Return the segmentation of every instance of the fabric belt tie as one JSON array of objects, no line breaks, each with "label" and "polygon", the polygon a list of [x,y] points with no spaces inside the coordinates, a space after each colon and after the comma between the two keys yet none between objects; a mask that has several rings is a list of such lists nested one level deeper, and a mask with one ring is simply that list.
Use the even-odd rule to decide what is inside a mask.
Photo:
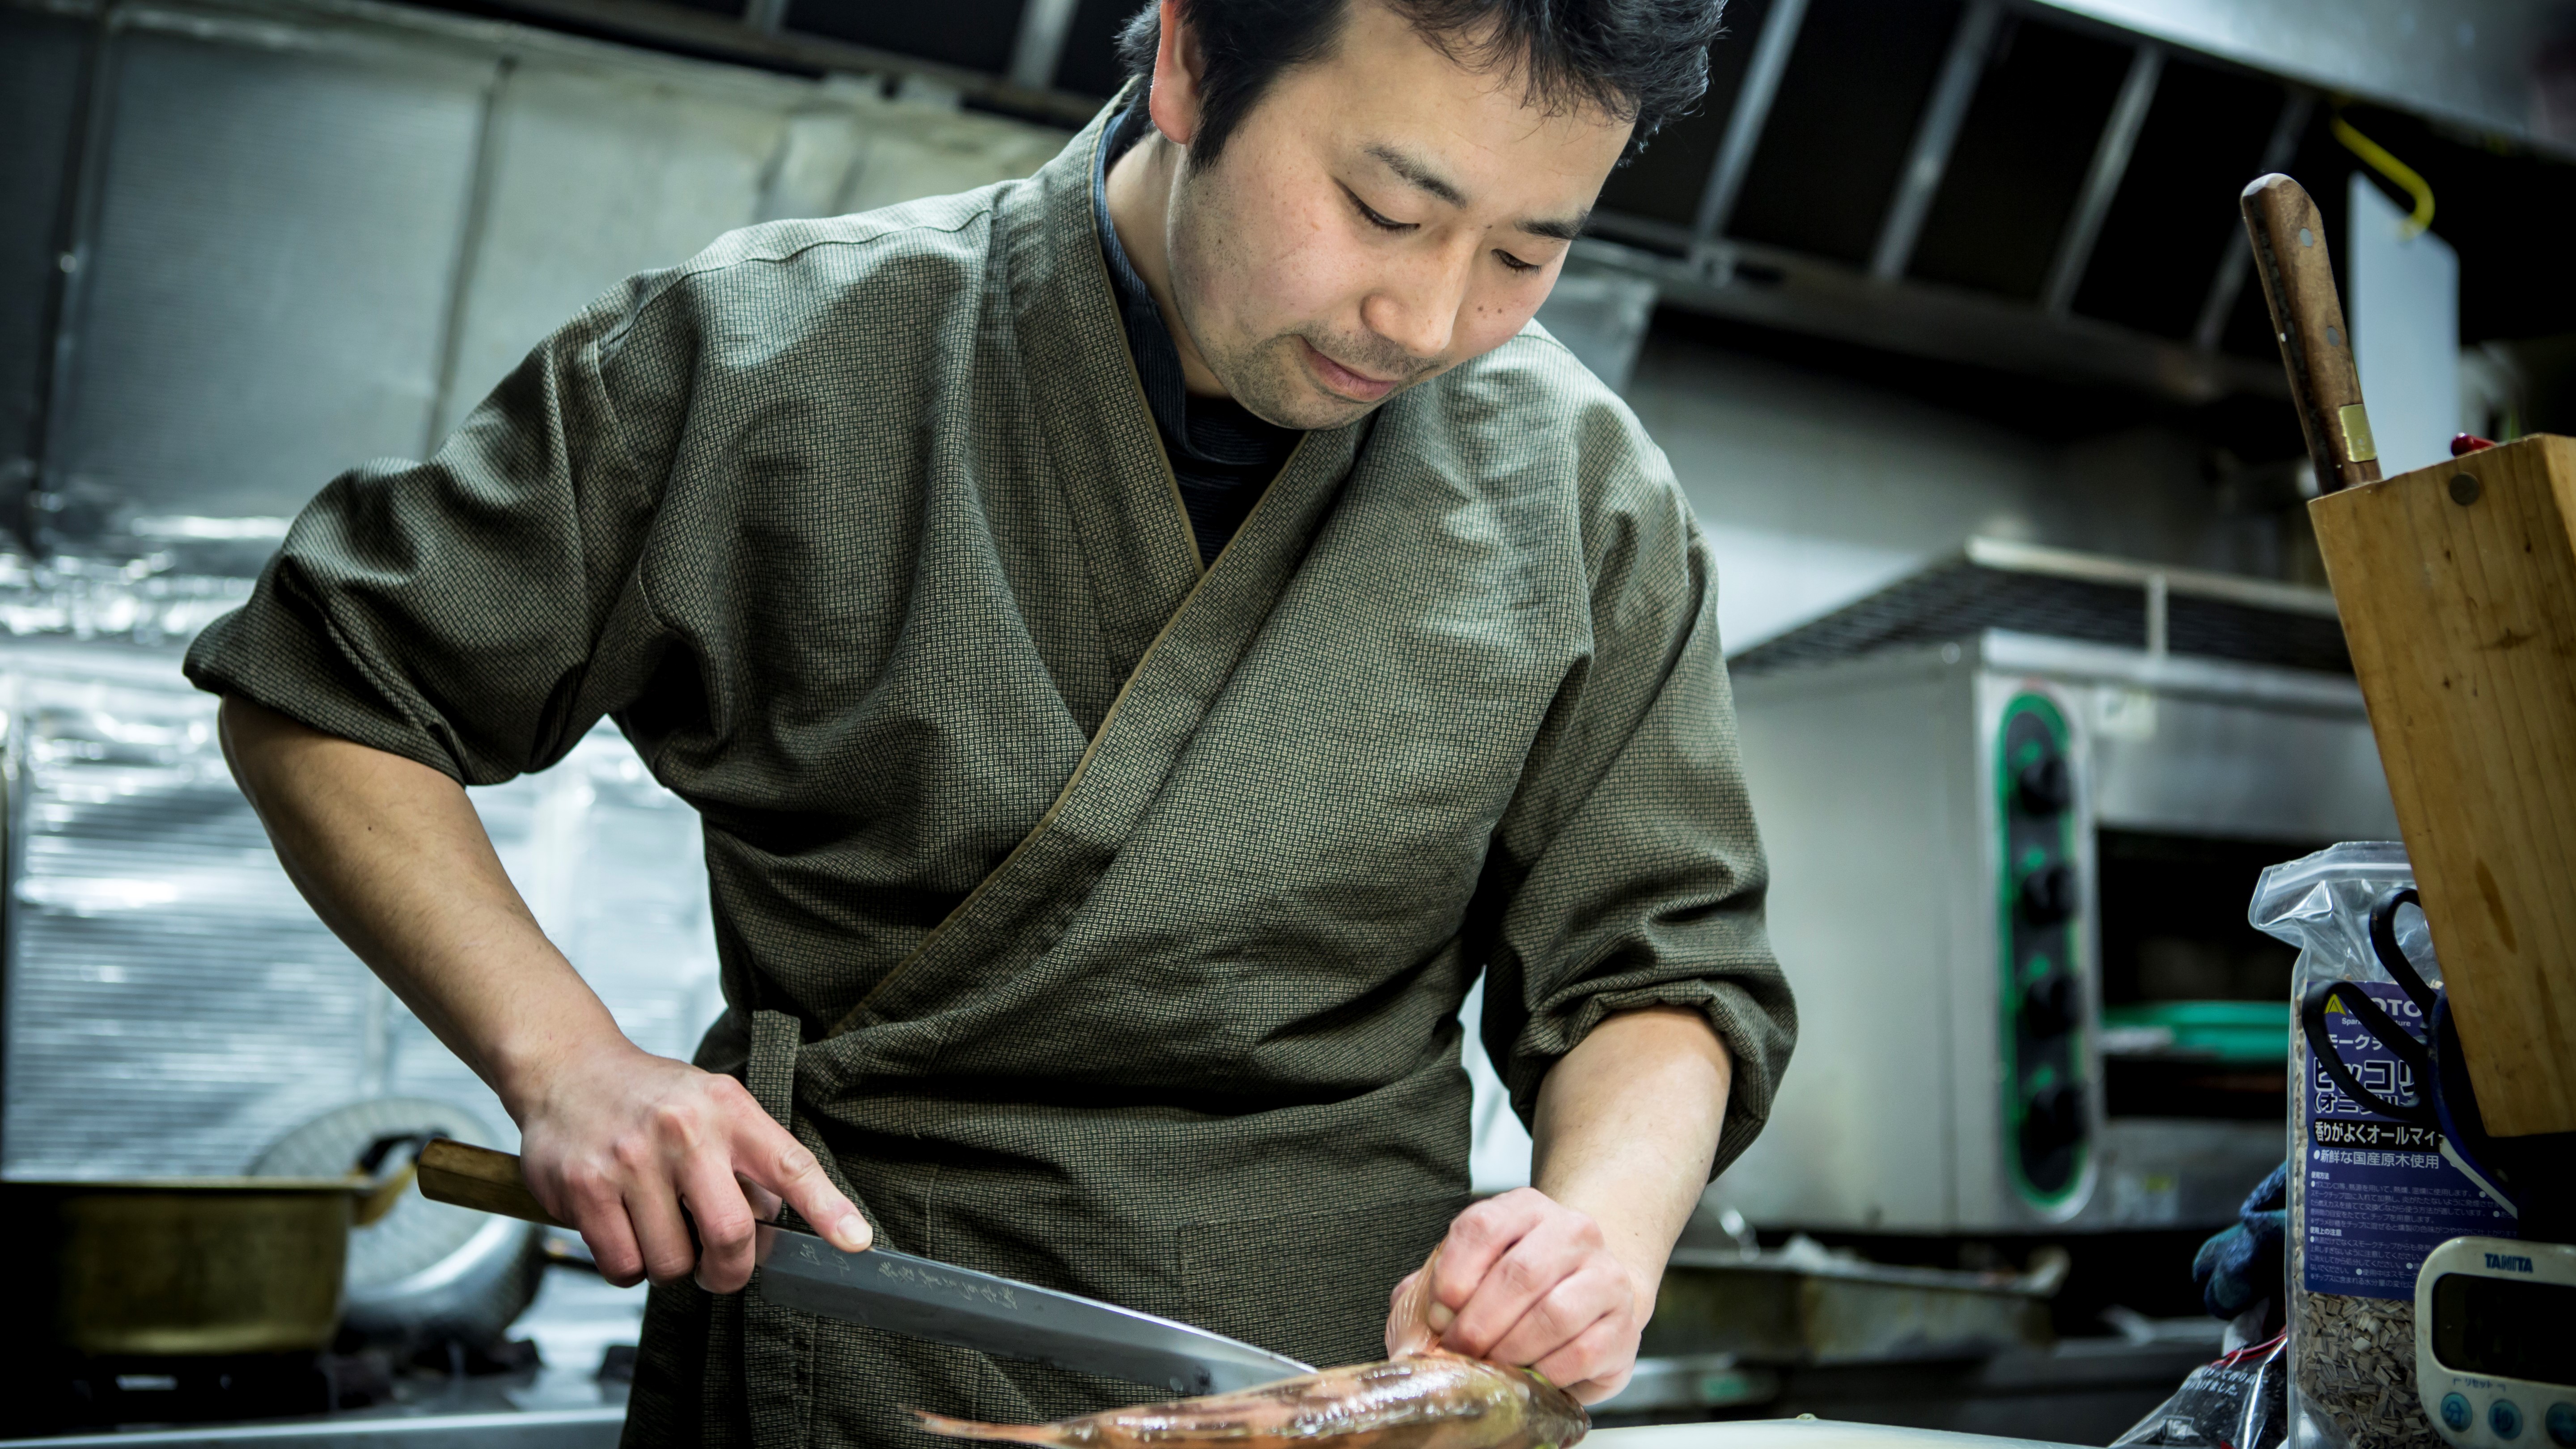
[{"label": "fabric belt tie", "polygon": [[[760,1294],[756,1285],[742,1296],[744,1369],[748,1383],[784,1387],[788,1393],[751,1393],[747,1405],[754,1444],[760,1449],[801,1449],[809,1442],[814,1387],[816,1322],[809,1314],[770,1303]],[[858,1202],[812,1123],[796,1112],[794,1098],[798,1061],[805,1044],[802,1023],[793,1015],[771,1010],[751,1012],[744,1083],[762,1109],[812,1152],[836,1187]],[[779,1224],[809,1231],[812,1226],[790,1207],[779,1215]]]}]

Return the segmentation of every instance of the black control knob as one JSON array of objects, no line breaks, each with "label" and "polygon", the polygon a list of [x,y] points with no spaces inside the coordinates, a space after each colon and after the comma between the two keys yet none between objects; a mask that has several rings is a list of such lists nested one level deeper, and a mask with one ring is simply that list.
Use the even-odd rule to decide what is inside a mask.
[{"label": "black control knob", "polygon": [[2043,1152],[2075,1142],[2082,1136],[2084,1128],[2082,1097],[2074,1088],[2061,1083],[2049,1085],[2032,1094],[2026,1102],[2021,1131],[2025,1147],[2034,1153]]},{"label": "black control knob", "polygon": [[2021,886],[2020,899],[2024,915],[2036,925],[2047,926],[2062,922],[2075,914],[2078,905],[2076,876],[2072,868],[2063,862],[2041,866],[2024,877]]},{"label": "black control knob", "polygon": [[2028,984],[2024,992],[2022,1013],[2026,1025],[2036,1033],[2053,1034],[2071,1029],[2077,1022],[2077,995],[2074,979],[2062,973],[2053,973]]},{"label": "black control knob", "polygon": [[2068,808],[2073,799],[2073,781],[2066,758],[2062,755],[2048,755],[2024,766],[2015,777],[2016,792],[2023,809],[2030,814],[2044,816],[2057,814]]}]

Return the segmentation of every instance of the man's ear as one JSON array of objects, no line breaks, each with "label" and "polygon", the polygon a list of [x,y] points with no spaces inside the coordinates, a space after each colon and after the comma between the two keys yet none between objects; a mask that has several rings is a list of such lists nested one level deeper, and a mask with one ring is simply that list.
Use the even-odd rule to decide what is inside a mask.
[{"label": "man's ear", "polygon": [[1200,116],[1199,80],[1202,57],[1185,0],[1159,0],[1159,43],[1148,101],[1149,116],[1158,131],[1174,144],[1186,147],[1195,134]]}]

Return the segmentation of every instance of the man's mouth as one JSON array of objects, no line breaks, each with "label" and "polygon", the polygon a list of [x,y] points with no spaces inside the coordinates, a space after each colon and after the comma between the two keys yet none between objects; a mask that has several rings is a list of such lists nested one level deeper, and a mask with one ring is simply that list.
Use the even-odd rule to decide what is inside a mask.
[{"label": "man's mouth", "polygon": [[1397,380],[1375,378],[1340,364],[1300,337],[1299,342],[1306,354],[1310,365],[1326,389],[1345,399],[1358,402],[1375,402],[1389,394],[1397,385]]}]

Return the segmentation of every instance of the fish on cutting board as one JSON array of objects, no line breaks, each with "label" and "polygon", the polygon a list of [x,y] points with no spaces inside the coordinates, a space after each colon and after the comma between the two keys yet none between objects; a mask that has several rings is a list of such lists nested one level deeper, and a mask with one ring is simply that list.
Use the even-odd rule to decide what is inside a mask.
[{"label": "fish on cutting board", "polygon": [[1267,1449],[1322,1441],[1347,1449],[1569,1449],[1589,1431],[1590,1420],[1581,1403],[1533,1370],[1499,1365],[1434,1349],[1373,1363],[1335,1368],[1230,1393],[1112,1410],[1046,1424],[1020,1426],[980,1423],[915,1411],[925,1429],[951,1437],[996,1440],[1069,1449],[1144,1449],[1149,1446]]}]

